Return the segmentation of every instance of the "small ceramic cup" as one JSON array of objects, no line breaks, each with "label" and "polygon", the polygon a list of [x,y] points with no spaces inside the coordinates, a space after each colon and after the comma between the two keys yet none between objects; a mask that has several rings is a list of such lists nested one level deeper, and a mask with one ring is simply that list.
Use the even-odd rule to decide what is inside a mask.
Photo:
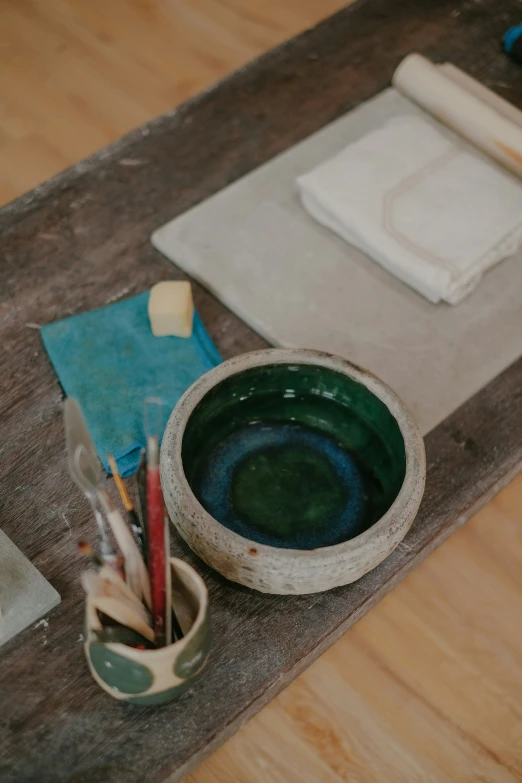
[{"label": "small ceramic cup", "polygon": [[136,649],[123,643],[101,641],[107,636],[92,602],[88,599],[86,605],[86,639],[84,647],[90,671],[96,683],[115,699],[129,703],[147,706],[164,704],[177,698],[194,683],[206,663],[211,644],[211,631],[207,589],[203,580],[191,566],[181,560],[171,558],[171,569],[173,605],[184,635],[181,640],[160,649]]}]

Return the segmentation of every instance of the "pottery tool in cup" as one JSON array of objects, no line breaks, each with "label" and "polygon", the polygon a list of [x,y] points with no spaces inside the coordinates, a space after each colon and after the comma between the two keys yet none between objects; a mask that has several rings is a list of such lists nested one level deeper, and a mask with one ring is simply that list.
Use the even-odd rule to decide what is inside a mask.
[{"label": "pottery tool in cup", "polygon": [[64,422],[68,455],[68,464],[71,477],[89,501],[95,517],[100,539],[101,556],[103,561],[118,570],[121,566],[121,562],[110,540],[107,524],[100,507],[98,495],[95,485],[98,479],[96,470],[91,475],[85,465],[82,470],[75,462],[75,453],[79,445],[83,443],[86,453],[96,460],[96,454],[79,404],[75,398],[66,398],[64,405]]},{"label": "pottery tool in cup", "polygon": [[114,571],[105,566],[98,571],[99,577],[111,583],[120,589],[121,592],[129,599],[142,605],[142,604],[134,592],[126,582]]},{"label": "pottery tool in cup", "polygon": [[77,472],[83,474],[84,480],[89,486],[91,491],[95,492],[106,515],[113,534],[124,558],[125,568],[125,577],[129,585],[136,595],[150,607],[151,601],[149,577],[143,559],[130,530],[119,511],[106,491],[98,486],[99,475],[101,467],[98,459],[89,452],[84,443],[79,443],[74,456],[74,462]]},{"label": "pottery tool in cup", "polygon": [[145,403],[144,415],[146,438],[147,476],[147,531],[148,561],[151,589],[153,623],[156,645],[161,646],[171,643],[171,606],[170,583],[170,566],[166,560],[170,550],[168,525],[161,486],[159,467],[159,442],[162,424],[162,401],[156,398],[146,398]]},{"label": "pottery tool in cup", "polygon": [[[115,622],[120,627],[120,633],[113,631],[111,640],[122,642],[128,636],[123,629],[130,629],[149,642],[154,642],[154,635],[150,623],[150,615],[144,606],[127,584],[111,569],[107,567],[102,567],[99,572],[87,571],[82,574],[81,581],[86,594],[90,610],[97,614],[101,626],[105,627],[108,623],[111,628]],[[140,638],[131,640],[136,644],[140,645]]]},{"label": "pottery tool in cup", "polygon": [[103,512],[107,518],[117,543],[125,559],[125,570],[126,576],[139,598],[143,597],[146,603],[150,606],[150,587],[147,570],[137,546],[129,529],[118,510],[114,506],[107,492],[99,486],[101,475],[101,466],[78,401],[73,398],[67,398],[64,407],[64,415],[70,472],[74,480],[80,487],[91,503],[99,527],[103,562],[112,564],[117,570],[121,564],[110,542]]},{"label": "pottery tool in cup", "polygon": [[146,448],[141,448],[140,457],[136,477],[139,498],[141,517],[141,528],[143,536],[143,555],[146,563],[148,563],[147,528],[147,471]]},{"label": "pottery tool in cup", "polygon": [[119,473],[115,459],[112,455],[108,455],[108,460],[114,480],[118,489],[121,499],[126,511],[128,524],[133,534],[142,555],[145,549],[145,539],[142,525],[134,508],[133,502],[130,497],[125,484]]},{"label": "pottery tool in cup", "polygon": [[125,603],[118,599],[108,596],[88,596],[88,602],[91,608],[99,614],[105,615],[121,625],[133,630],[142,636],[150,642],[154,642],[154,632],[140,613],[137,608]]},{"label": "pottery tool in cup", "polygon": [[126,604],[130,604],[140,613],[144,620],[150,624],[149,618],[150,614],[143,604],[125,582],[116,575],[116,579],[111,578],[109,568],[102,568],[98,572],[92,571],[85,571],[82,575],[81,579],[85,592],[92,596],[106,596],[115,598],[120,600]]}]

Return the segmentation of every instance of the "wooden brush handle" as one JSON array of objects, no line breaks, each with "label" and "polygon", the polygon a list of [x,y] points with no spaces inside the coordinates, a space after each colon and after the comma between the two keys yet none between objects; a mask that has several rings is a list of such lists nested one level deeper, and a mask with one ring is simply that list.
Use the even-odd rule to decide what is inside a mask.
[{"label": "wooden brush handle", "polygon": [[127,525],[118,509],[112,509],[107,512],[107,517],[114,536],[123,555],[125,563],[125,578],[132,590],[136,593],[137,597],[144,600],[147,606],[151,607],[151,591],[148,574],[143,559],[128,525]]},{"label": "wooden brush handle", "polygon": [[154,628],[156,645],[161,646],[166,644],[167,621],[166,615],[167,603],[167,587],[164,506],[160,480],[159,467],[157,465],[147,467],[147,529],[148,559],[151,593],[153,628]]}]

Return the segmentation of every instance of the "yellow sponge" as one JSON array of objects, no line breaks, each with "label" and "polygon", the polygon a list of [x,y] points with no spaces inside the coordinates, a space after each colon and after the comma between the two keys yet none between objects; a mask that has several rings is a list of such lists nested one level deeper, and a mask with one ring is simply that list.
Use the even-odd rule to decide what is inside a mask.
[{"label": "yellow sponge", "polygon": [[192,333],[194,308],[190,281],[165,281],[152,286],[150,293],[148,307],[148,312],[152,331],[155,336],[175,336],[189,338]]}]

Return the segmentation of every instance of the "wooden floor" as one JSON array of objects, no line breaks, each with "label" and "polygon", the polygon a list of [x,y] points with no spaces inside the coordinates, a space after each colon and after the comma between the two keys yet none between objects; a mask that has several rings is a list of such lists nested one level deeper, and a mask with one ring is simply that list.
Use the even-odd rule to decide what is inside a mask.
[{"label": "wooden floor", "polygon": [[404,783],[514,783],[522,779],[522,481],[520,477],[430,557],[297,680],[187,779],[187,783]]},{"label": "wooden floor", "polygon": [[166,111],[277,44],[344,6],[343,0],[0,0],[0,204],[8,201],[151,118]]},{"label": "wooden floor", "polygon": [[[522,777],[522,476],[425,562],[312,667],[187,779],[187,783],[417,783],[444,782],[517,783]],[[240,65],[343,5],[339,0],[87,0],[0,0],[0,202],[8,201],[139,124],[168,109]]]}]

